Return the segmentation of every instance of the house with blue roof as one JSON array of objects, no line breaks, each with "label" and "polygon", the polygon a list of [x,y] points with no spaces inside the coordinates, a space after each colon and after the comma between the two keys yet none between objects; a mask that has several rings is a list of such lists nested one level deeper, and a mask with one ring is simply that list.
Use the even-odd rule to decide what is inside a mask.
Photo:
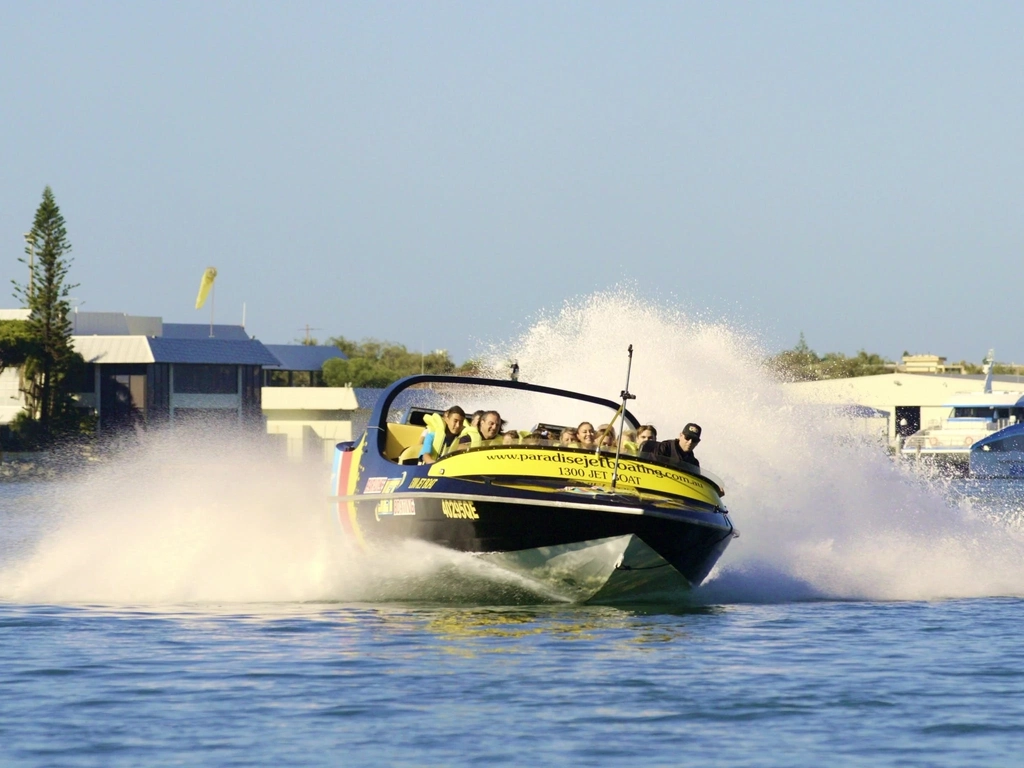
[{"label": "house with blue roof", "polygon": [[[281,441],[283,453],[293,460],[329,458],[337,441],[351,440],[362,431],[381,390],[326,387],[321,370],[326,360],[347,357],[336,347],[300,345],[266,345],[249,336],[242,326],[201,323],[164,323],[162,318],[103,312],[78,312],[72,314],[72,343],[88,365],[76,397],[80,407],[96,415],[100,434],[122,430],[194,422],[257,427]],[[0,372],[0,443],[5,427],[24,406],[17,369]],[[0,319],[27,319],[28,310],[0,310]]]},{"label": "house with blue roof", "polygon": [[228,425],[262,425],[261,389],[263,366],[279,363],[261,342],[249,337],[241,326],[165,323],[159,318],[141,318],[113,313],[78,313],[73,325],[72,345],[86,359],[87,376],[78,402],[95,412],[100,433],[138,425],[150,426],[195,421]]},{"label": "house with blue roof", "polygon": [[[159,318],[104,312],[77,312],[72,314],[72,344],[85,360],[87,368],[76,397],[80,407],[96,414],[99,433],[115,432],[121,429],[196,421],[264,427],[261,400],[263,366],[280,364],[261,342],[249,337],[241,326],[165,323]],[[0,386],[0,424],[9,422],[24,406],[16,371],[5,371]],[[28,310],[2,310],[2,319],[26,319]]]}]

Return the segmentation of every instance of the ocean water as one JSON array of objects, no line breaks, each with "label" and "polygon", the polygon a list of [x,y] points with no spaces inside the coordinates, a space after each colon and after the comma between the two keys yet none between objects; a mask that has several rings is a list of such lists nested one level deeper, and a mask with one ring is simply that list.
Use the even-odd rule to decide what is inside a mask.
[{"label": "ocean water", "polygon": [[323,468],[285,465],[253,446],[211,433],[150,436],[111,459],[53,482],[0,485],[0,765],[682,765],[1017,765],[1024,750],[1024,651],[1020,630],[1024,617],[1024,483],[953,481],[915,474],[838,418],[819,419],[800,405],[761,368],[757,339],[727,325],[644,304],[614,291],[570,304],[530,323],[519,337],[487,351],[497,370],[514,358],[526,379],[615,397],[625,383],[625,346],[634,343],[634,411],[669,434],[691,419],[704,425],[701,462],[725,480],[730,511],[740,532],[704,587],[669,604],[604,607],[560,603],[470,557],[411,543],[367,554],[350,549],[330,512]]}]

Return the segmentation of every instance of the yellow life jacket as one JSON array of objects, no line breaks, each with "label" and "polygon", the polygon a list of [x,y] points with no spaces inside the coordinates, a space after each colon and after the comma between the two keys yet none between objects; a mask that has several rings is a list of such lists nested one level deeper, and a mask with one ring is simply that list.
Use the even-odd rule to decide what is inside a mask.
[{"label": "yellow life jacket", "polygon": [[469,447],[472,448],[479,447],[482,443],[482,439],[478,429],[471,425],[467,424],[463,429],[458,440],[459,443],[465,444],[465,438],[469,438]]},{"label": "yellow life jacket", "polygon": [[439,458],[451,452],[457,442],[457,438],[445,446],[445,441],[447,434],[447,426],[441,414],[431,413],[424,415],[424,421],[431,435],[432,442],[430,446],[431,452],[435,458]]},{"label": "yellow life jacket", "polygon": [[[463,429],[457,442],[463,448],[475,448],[502,444],[503,436],[499,433],[494,439],[488,440],[483,439],[478,429],[470,425],[466,425]],[[469,442],[467,447],[465,440],[468,436]]]}]

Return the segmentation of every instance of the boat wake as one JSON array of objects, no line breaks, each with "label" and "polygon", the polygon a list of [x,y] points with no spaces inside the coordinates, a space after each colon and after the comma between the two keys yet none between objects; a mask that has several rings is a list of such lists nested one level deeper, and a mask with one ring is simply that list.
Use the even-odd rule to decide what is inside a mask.
[{"label": "boat wake", "polygon": [[325,468],[285,464],[280,457],[231,438],[191,431],[140,442],[131,452],[98,464],[78,476],[42,486],[15,499],[4,514],[0,548],[0,600],[34,603],[128,605],[176,605],[223,603],[424,601],[484,604],[515,604],[559,601],[559,596],[534,583],[472,557],[413,541],[367,552],[346,542],[328,503],[328,478]]},{"label": "boat wake", "polygon": [[[1024,594],[1024,540],[1017,525],[1024,507],[1019,498],[986,498],[984,491],[958,498],[948,481],[914,474],[912,467],[894,464],[882,446],[859,437],[854,422],[801,403],[763,367],[766,352],[755,336],[728,325],[641,301],[630,291],[613,291],[592,296],[539,319],[519,339],[496,351],[494,357],[518,360],[523,378],[542,384],[612,394],[621,389],[626,347],[634,344],[631,390],[638,398],[630,407],[642,421],[655,423],[662,438],[672,437],[690,420],[705,426],[699,453],[700,462],[725,480],[727,502],[741,536],[727,550],[716,570],[694,596],[700,602],[769,602],[814,599],[910,600]],[[567,362],[565,350],[576,350]]]},{"label": "boat wake", "polygon": [[[488,349],[485,356],[499,376],[514,359],[525,381],[613,397],[623,388],[627,345],[634,345],[631,410],[644,422],[655,423],[663,437],[671,437],[689,420],[704,425],[700,461],[725,481],[727,502],[740,532],[705,585],[687,598],[701,603],[766,602],[822,599],[907,600],[1024,594],[1024,540],[1017,529],[1024,503],[1004,495],[991,504],[983,487],[957,498],[943,481],[921,477],[894,463],[880,446],[858,438],[850,422],[802,405],[761,366],[765,353],[754,334],[634,298],[628,290],[593,295],[537,319],[520,337]],[[5,499],[0,518],[0,600],[43,603],[145,604],[409,601],[491,603],[557,602],[563,597],[477,558],[414,542],[368,553],[348,547],[327,502],[325,470],[291,465],[247,442],[198,433],[146,435],[132,450],[71,477],[33,487],[31,493]],[[497,404],[504,414],[517,412],[513,402]]]}]

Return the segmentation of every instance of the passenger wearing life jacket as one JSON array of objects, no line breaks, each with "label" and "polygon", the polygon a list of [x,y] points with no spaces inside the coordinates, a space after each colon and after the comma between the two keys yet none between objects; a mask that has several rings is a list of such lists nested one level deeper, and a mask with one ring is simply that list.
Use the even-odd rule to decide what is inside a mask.
[{"label": "passenger wearing life jacket", "polygon": [[501,443],[499,436],[502,420],[498,411],[484,411],[476,427],[468,426],[464,428],[458,442],[458,448],[473,448]]},{"label": "passenger wearing life jacket", "polygon": [[631,429],[627,429],[623,431],[622,436],[621,450],[623,454],[630,455],[637,455],[637,432]]},{"label": "passenger wearing life jacket", "polygon": [[465,420],[465,413],[460,406],[456,405],[445,411],[443,417],[437,414],[425,414],[424,420],[429,429],[424,433],[420,451],[420,461],[424,464],[432,463],[453,450],[457,443]]},{"label": "passenger wearing life jacket", "polygon": [[596,436],[595,440],[597,444],[597,448],[601,450],[615,450],[617,443],[617,436],[614,427],[610,424],[601,424],[596,429]]},{"label": "passenger wearing life jacket", "polygon": [[596,438],[597,434],[593,426],[590,422],[581,422],[576,429],[577,441],[582,449],[592,450],[597,447]]},{"label": "passenger wearing life jacket", "polygon": [[549,437],[549,433],[545,430],[541,429],[537,429],[530,432],[526,432],[522,437],[521,442],[524,445],[544,445],[548,443]]}]

